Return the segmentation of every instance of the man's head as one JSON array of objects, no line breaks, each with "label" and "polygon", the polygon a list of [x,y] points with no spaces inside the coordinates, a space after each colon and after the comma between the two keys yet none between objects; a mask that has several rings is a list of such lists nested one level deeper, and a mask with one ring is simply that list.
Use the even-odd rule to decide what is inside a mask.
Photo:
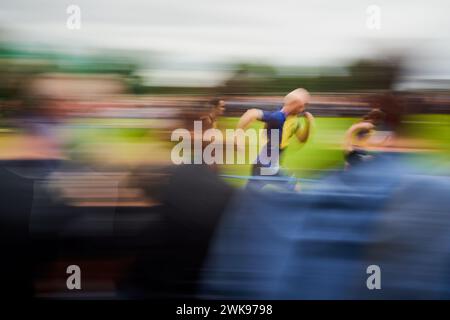
[{"label": "man's head", "polygon": [[310,95],[307,90],[306,90],[302,88],[299,88],[292,91],[285,96],[284,101],[283,110],[287,112],[289,114],[298,114],[304,111],[306,107],[306,105],[309,101],[310,97]]},{"label": "man's head", "polygon": [[385,113],[379,109],[372,109],[363,119],[372,123],[375,125],[378,125],[382,123],[385,118]]},{"label": "man's head", "polygon": [[212,112],[216,115],[221,115],[224,113],[225,109],[225,104],[224,100],[218,99],[216,98],[209,101],[208,104],[210,107]]},{"label": "man's head", "polygon": [[368,103],[376,110],[383,112],[383,117],[382,122],[392,131],[396,131],[398,134],[402,129],[403,125],[403,121],[402,121],[406,111],[402,100],[399,96],[389,92],[384,93],[376,94],[367,98]]}]

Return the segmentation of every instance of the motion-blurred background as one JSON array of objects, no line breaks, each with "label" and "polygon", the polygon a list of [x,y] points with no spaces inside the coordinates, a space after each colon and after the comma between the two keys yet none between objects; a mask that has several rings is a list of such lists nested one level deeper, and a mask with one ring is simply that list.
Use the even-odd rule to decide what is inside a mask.
[{"label": "motion-blurred background", "polygon": [[[3,294],[40,297],[125,298],[139,296],[165,298],[196,296],[203,264],[212,236],[229,199],[240,191],[250,173],[250,165],[219,165],[218,172],[172,169],[170,133],[177,128],[191,128],[192,122],[206,113],[205,102],[217,96],[225,101],[226,111],[218,120],[219,129],[235,128],[239,115],[251,107],[273,110],[281,106],[283,95],[298,87],[304,87],[313,94],[308,109],[316,118],[314,134],[305,146],[293,141],[282,159],[286,170],[300,179],[317,179],[344,169],[343,143],[346,130],[372,108],[369,97],[391,91],[401,98],[408,111],[403,121],[410,140],[405,148],[432,156],[435,165],[442,169],[437,176],[448,177],[450,152],[450,4],[445,0],[413,1],[215,1],[202,0],[102,1],[1,1],[0,10],[0,133],[2,244],[6,253],[3,265],[9,285]],[[66,289],[66,266],[79,265],[83,273],[83,290]],[[216,181],[217,174],[228,175]]]}]

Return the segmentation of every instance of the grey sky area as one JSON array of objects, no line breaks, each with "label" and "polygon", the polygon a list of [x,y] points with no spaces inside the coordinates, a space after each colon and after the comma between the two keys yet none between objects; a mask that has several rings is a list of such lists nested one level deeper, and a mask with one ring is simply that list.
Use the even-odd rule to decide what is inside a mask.
[{"label": "grey sky area", "polygon": [[[69,1],[53,0],[29,1],[19,0],[9,1],[1,0],[0,13],[0,26],[8,37],[18,41],[56,45],[75,52],[82,51],[88,48],[112,48],[158,52],[167,64],[203,64],[234,61],[266,62],[281,65],[301,65],[308,66],[339,65],[360,57],[381,56],[390,52],[408,52],[411,74],[427,77],[450,78],[450,18],[450,0],[382,1],[349,0],[345,1],[235,0],[220,1],[216,0],[121,0],[79,0]],[[66,26],[67,17],[66,8],[73,3],[81,8],[81,30],[69,30]],[[366,10],[369,5],[377,5],[381,10],[380,30],[371,30],[366,25],[368,15]]]}]

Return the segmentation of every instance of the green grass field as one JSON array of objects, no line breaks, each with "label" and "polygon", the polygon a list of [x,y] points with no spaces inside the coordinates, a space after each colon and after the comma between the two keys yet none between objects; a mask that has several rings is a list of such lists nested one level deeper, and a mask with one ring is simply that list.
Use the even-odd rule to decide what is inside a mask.
[{"label": "green grass field", "polygon": [[[85,119],[82,123],[76,122],[69,124],[65,130],[70,138],[66,143],[69,153],[75,159],[79,157],[89,161],[128,164],[132,165],[150,163],[156,159],[162,163],[170,163],[170,152],[174,143],[167,141],[168,137],[161,136],[157,129],[145,129],[152,126],[153,122],[162,120],[128,119]],[[293,136],[290,144],[283,154],[282,163],[287,172],[299,178],[311,178],[323,174],[323,170],[330,169],[338,169],[344,167],[342,145],[346,130],[358,119],[354,118],[332,117],[317,117],[312,134],[308,142],[302,146]],[[450,160],[450,115],[420,115],[408,117],[407,122],[407,129],[410,137],[425,141],[434,148],[439,159],[448,164]],[[250,174],[251,165],[227,164],[221,166],[221,173],[228,174],[246,176]],[[219,129],[223,130],[236,128],[238,118],[224,117],[219,120]],[[3,147],[8,150],[8,135],[2,135],[0,140]],[[231,184],[242,185],[246,180],[230,179]],[[252,128],[263,128],[263,123],[255,123]]]},{"label": "green grass field", "polygon": [[[354,118],[332,117],[317,117],[311,138],[306,144],[302,145],[293,137],[282,158],[282,165],[289,174],[294,174],[298,178],[313,178],[323,174],[323,170],[332,169],[341,169],[344,165],[342,146],[345,133],[348,128],[359,119]],[[410,137],[426,141],[437,150],[436,157],[440,161],[448,163],[450,159],[450,115],[420,115],[408,117],[406,128]],[[250,165],[224,165],[221,167],[223,174],[240,175],[250,175]],[[219,123],[219,129],[235,128],[238,118],[222,118]],[[242,185],[246,180],[230,179],[231,183],[235,185]],[[251,126],[254,128],[263,128],[263,123],[258,123]]]}]

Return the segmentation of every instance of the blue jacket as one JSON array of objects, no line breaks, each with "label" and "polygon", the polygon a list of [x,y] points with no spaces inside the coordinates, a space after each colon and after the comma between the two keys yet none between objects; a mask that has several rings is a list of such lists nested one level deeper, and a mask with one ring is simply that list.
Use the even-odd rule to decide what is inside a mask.
[{"label": "blue jacket", "polygon": [[[445,176],[424,174],[411,164],[410,155],[383,154],[368,162],[320,180],[313,189],[300,193],[270,193],[262,191],[246,190],[238,194],[230,205],[211,246],[208,260],[204,267],[200,296],[208,298],[271,299],[419,299],[450,298],[450,179]],[[366,282],[369,276],[366,269],[371,265],[378,265],[381,271],[381,289],[368,289]]]}]

